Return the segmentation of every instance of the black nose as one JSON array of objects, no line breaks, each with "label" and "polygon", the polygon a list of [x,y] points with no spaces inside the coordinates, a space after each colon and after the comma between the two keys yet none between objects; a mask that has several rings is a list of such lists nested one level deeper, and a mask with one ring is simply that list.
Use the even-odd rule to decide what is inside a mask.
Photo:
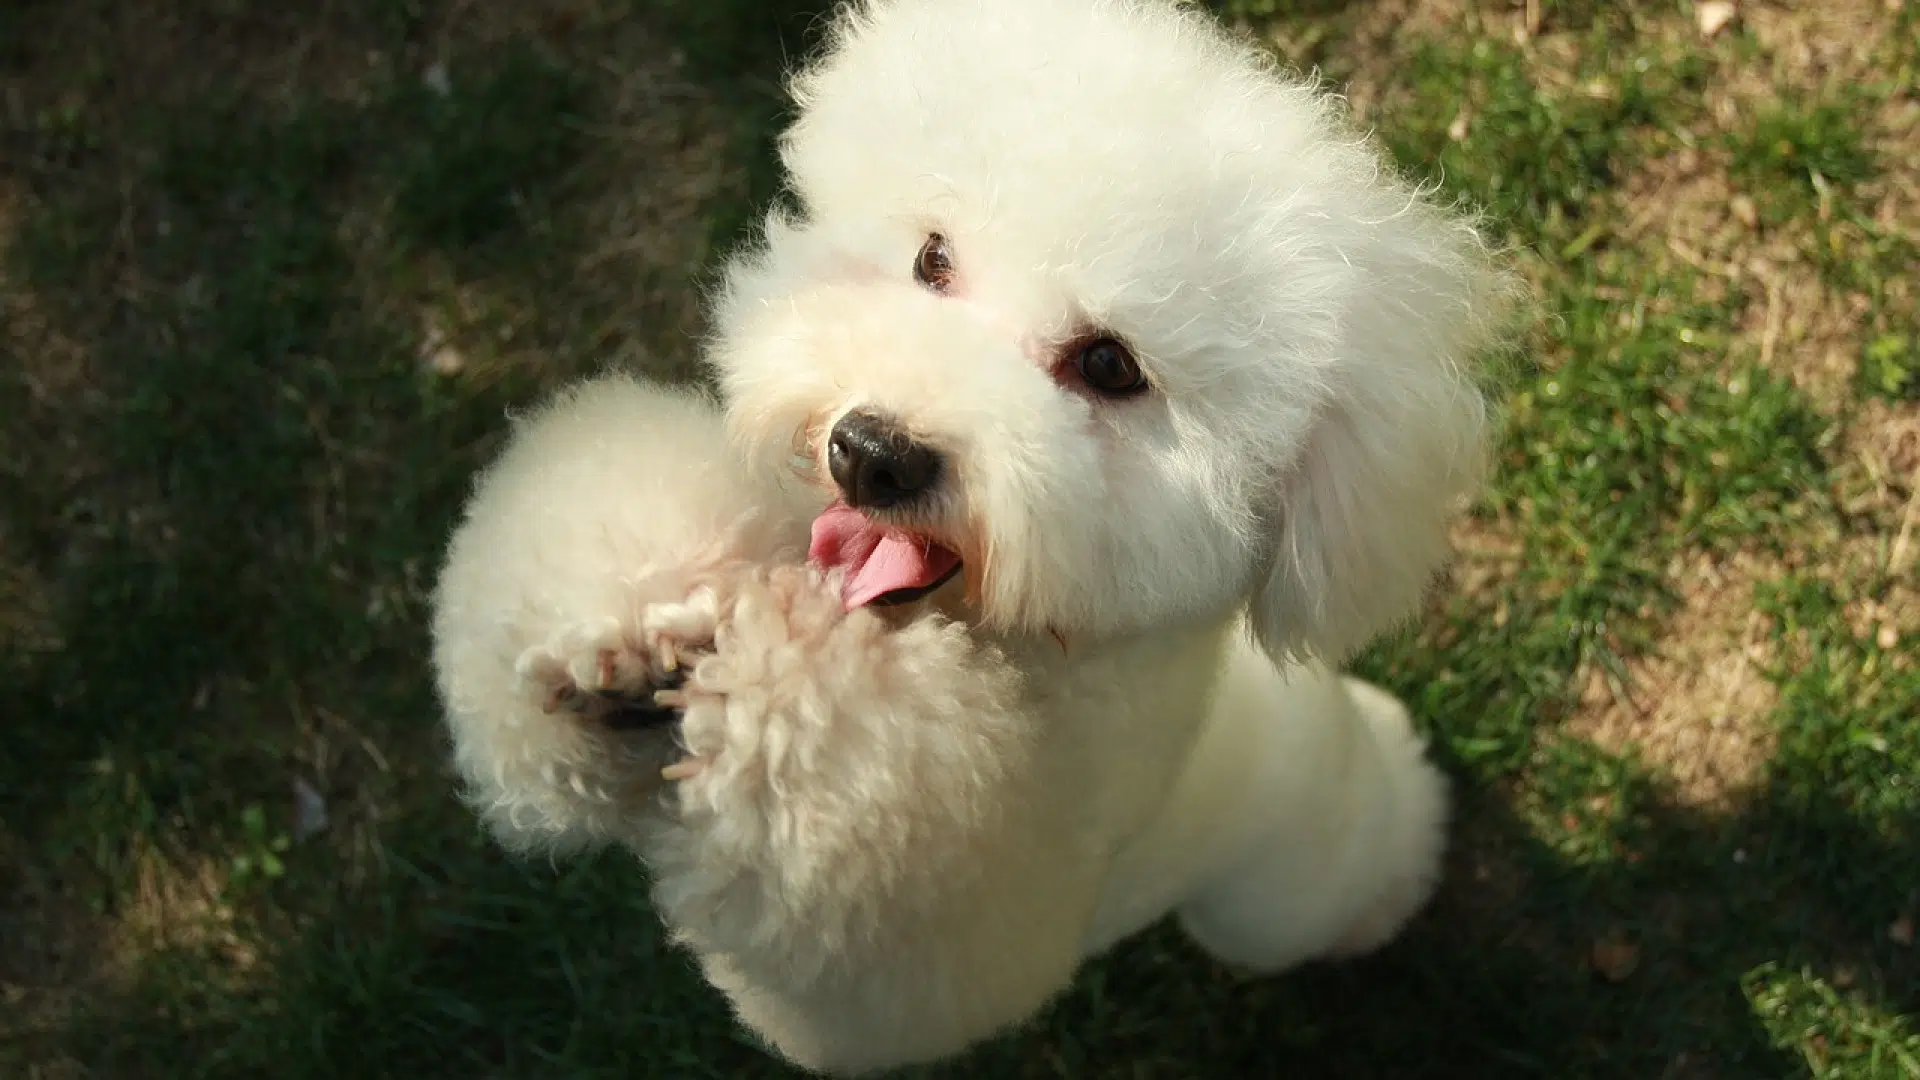
[{"label": "black nose", "polygon": [[942,462],[938,453],[916,441],[890,420],[869,412],[857,410],[844,416],[832,429],[828,447],[828,463],[831,474],[851,507],[879,509],[905,503],[931,489],[940,477]]}]

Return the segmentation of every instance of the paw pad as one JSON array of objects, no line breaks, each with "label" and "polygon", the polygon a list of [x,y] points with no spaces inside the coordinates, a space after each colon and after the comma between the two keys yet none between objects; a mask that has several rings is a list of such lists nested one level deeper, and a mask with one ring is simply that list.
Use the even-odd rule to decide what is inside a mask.
[{"label": "paw pad", "polygon": [[[682,602],[648,604],[634,621],[608,617],[576,625],[523,652],[515,670],[546,713],[569,713],[618,732],[665,727],[678,722],[687,703],[683,689],[692,666],[710,651],[719,618],[719,597],[710,589],[696,589]],[[668,771],[691,764],[683,761]]]},{"label": "paw pad", "polygon": [[515,666],[520,678],[538,698],[543,712],[574,714],[617,730],[633,730],[673,723],[682,703],[676,692],[686,678],[678,655],[668,656],[649,648],[612,619],[602,623],[575,628],[523,653]]}]

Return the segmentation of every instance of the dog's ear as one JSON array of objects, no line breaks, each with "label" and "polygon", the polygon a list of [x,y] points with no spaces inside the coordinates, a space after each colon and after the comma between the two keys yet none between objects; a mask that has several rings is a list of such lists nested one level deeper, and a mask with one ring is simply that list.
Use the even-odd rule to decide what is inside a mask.
[{"label": "dog's ear", "polygon": [[1462,263],[1421,283],[1450,285],[1418,302],[1370,311],[1350,362],[1336,367],[1330,400],[1316,421],[1303,453],[1275,484],[1277,500],[1267,516],[1275,542],[1270,569],[1250,600],[1251,625],[1259,643],[1276,659],[1313,655],[1336,663],[1414,613],[1449,551],[1448,522],[1481,481],[1486,453],[1487,405],[1479,387],[1464,365],[1485,355],[1492,341],[1490,314],[1505,305],[1506,282]]}]

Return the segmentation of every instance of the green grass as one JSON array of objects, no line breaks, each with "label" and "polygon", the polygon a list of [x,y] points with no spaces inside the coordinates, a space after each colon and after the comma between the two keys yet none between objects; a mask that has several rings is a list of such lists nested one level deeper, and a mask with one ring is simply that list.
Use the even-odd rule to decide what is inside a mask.
[{"label": "green grass", "polygon": [[1864,395],[1911,400],[1920,399],[1920,337],[1912,333],[1890,333],[1871,340],[1863,347],[1858,368],[1858,390]]},{"label": "green grass", "polygon": [[[566,2],[530,15],[506,4],[357,0],[298,13],[242,0],[192,0],[166,26],[121,22],[104,0],[0,8],[0,776],[0,1074],[33,1077],[781,1077],[657,930],[640,869],[615,856],[563,867],[505,859],[454,801],[425,660],[427,596],[451,520],[510,411],[614,356],[668,376],[687,371],[693,332],[677,312],[759,201],[772,196],[778,67],[807,41],[819,4]],[[1913,562],[1891,565],[1914,480],[1860,473],[1859,426],[1917,405],[1911,240],[1875,215],[1887,171],[1916,155],[1913,137],[1869,126],[1870,105],[1913,93],[1912,4],[1886,33],[1873,82],[1777,89],[1774,102],[1720,119],[1706,94],[1764,52],[1744,28],[1703,45],[1678,6],[1544,4],[1545,29],[1569,54],[1516,45],[1499,21],[1349,48],[1366,4],[1217,4],[1252,28],[1307,31],[1332,78],[1375,79],[1372,124],[1407,171],[1482,209],[1537,287],[1540,314],[1503,386],[1498,473],[1475,524],[1513,554],[1478,586],[1442,592],[1421,624],[1376,646],[1359,666],[1414,701],[1461,793],[1448,883],[1430,913],[1378,958],[1239,982],[1163,927],[1091,965],[1075,991],[1024,1030],[931,1077],[1920,1077],[1920,951],[1895,939],[1920,913],[1920,690]],[[1588,671],[1621,683],[1672,639],[1694,560],[1740,551],[1781,569],[1745,602],[1761,629],[1772,755],[1733,804],[1690,803],[1661,760],[1573,737]],[[1761,205],[1760,234],[1804,238],[1807,281],[1860,302],[1854,372],[1826,399],[1797,384],[1789,339],[1763,364],[1754,291],[1671,256],[1630,182],[1639,169],[1692,147]],[[696,240],[613,246],[607,228],[651,229],[622,193],[688,188]],[[686,147],[707,129],[728,134],[723,169],[683,178]],[[324,796],[329,820],[315,832],[296,813],[298,783]],[[1631,972],[1595,973],[1600,942],[1631,952]]]},{"label": "green grass", "polygon": [[1757,118],[1746,129],[1732,134],[1727,140],[1736,178],[1768,204],[1770,217],[1788,219],[1816,205],[1824,188],[1836,185],[1847,187],[1872,177],[1877,170],[1873,153],[1862,144],[1859,129],[1859,100],[1843,104],[1824,104],[1808,107],[1797,104],[1772,107]]}]

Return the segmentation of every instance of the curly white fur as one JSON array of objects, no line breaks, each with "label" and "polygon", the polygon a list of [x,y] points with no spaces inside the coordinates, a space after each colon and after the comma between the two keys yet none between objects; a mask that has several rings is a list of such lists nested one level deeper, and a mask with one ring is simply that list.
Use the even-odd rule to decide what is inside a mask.
[{"label": "curly white fur", "polygon": [[[718,295],[712,353],[721,401],[611,377],[584,384],[520,423],[454,536],[436,603],[435,660],[468,797],[511,847],[568,851],[616,842],[648,861],[660,915],[747,1025],[781,1055],[810,1068],[849,1074],[944,1057],[1025,1020],[1068,984],[1082,959],[1170,914],[1220,959],[1264,971],[1367,951],[1388,941],[1429,895],[1444,842],[1445,788],[1399,702],[1326,666],[1411,612],[1444,554],[1445,518],[1481,472],[1483,401],[1462,368],[1487,343],[1505,286],[1471,228],[1396,179],[1316,89],[1289,81],[1199,13],[1156,0],[870,0],[845,11],[822,57],[794,80],[799,113],[782,151],[800,211],[773,213]],[[854,409],[884,414],[942,458],[939,486],[920,501],[868,516],[961,556],[961,578],[904,608],[843,610],[840,573],[802,560],[808,524],[834,497],[826,434]],[[1074,348],[1092,334],[1118,338],[1136,355],[1152,389],[1114,400],[1075,380]],[[627,731],[603,723],[609,704],[661,692],[678,725]],[[934,290],[914,280],[915,253],[936,233],[951,247],[953,280]]]}]

